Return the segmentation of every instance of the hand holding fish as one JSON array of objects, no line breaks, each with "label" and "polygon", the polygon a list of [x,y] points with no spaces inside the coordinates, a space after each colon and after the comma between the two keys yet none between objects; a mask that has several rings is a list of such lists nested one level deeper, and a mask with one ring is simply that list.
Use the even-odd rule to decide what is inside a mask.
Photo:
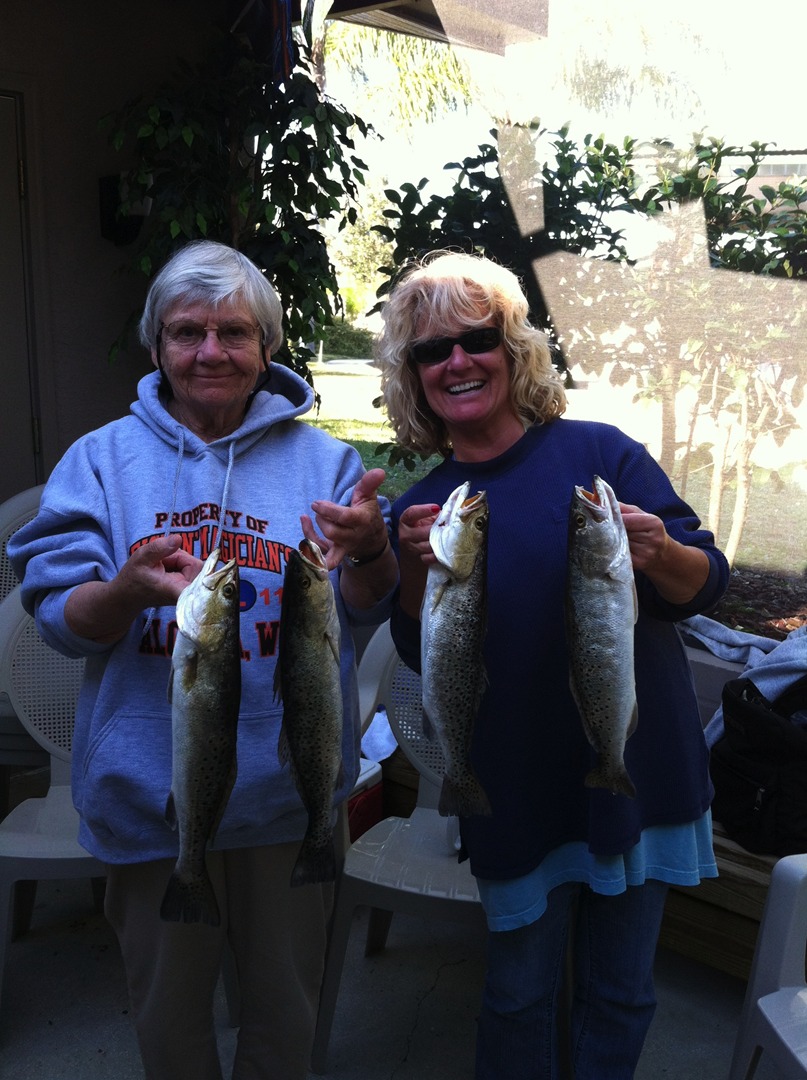
[{"label": "hand holding fish", "polygon": [[438,516],[441,508],[434,504],[416,504],[405,509],[400,518],[398,530],[400,569],[400,588],[399,601],[402,609],[413,618],[419,618],[421,605],[429,567],[437,565],[437,559],[431,547],[430,538],[431,527]]},{"label": "hand holding fish", "polygon": [[105,644],[113,644],[123,637],[138,614],[149,607],[175,604],[182,590],[198,575],[203,563],[181,549],[181,538],[176,534],[156,538],[135,550],[113,579],[107,582],[95,581],[86,582],[76,588],[67,601],[65,615],[72,630],[81,636]]},{"label": "hand holding fish", "polygon": [[429,540],[431,528],[440,511],[440,507],[434,504],[411,505],[402,513],[399,523],[399,542],[401,559],[418,559],[427,566],[437,562]]},{"label": "hand holding fish", "polygon": [[669,536],[662,520],[634,505],[620,503],[619,506],[627,535],[633,568],[642,572],[650,579],[663,597],[671,603],[687,603],[701,590],[709,575],[709,558],[700,548],[682,545]]}]

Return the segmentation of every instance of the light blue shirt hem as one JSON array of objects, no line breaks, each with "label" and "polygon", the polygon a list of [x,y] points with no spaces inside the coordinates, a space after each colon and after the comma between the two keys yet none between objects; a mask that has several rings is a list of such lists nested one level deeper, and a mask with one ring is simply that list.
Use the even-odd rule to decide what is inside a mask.
[{"label": "light blue shirt hem", "polygon": [[630,886],[642,885],[648,878],[680,886],[697,886],[702,879],[718,876],[712,845],[711,813],[707,811],[698,821],[681,825],[654,826],[645,830],[637,844],[626,853],[613,856],[595,856],[584,841],[570,842],[550,852],[534,871],[519,878],[505,881],[478,879],[480,897],[491,931],[511,930],[531,924],[545,913],[549,891],[568,882],[582,882],[601,895],[617,895]]}]

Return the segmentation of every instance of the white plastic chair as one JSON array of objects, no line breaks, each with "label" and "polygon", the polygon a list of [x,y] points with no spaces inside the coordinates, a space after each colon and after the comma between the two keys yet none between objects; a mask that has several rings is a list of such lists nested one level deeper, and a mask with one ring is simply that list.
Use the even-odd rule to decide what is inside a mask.
[{"label": "white plastic chair", "polygon": [[[22,727],[15,715],[7,696],[0,686],[0,815],[8,803],[10,772],[11,768],[45,766],[48,760],[47,755]],[[7,554],[7,547],[10,537],[37,513],[43,488],[42,484],[23,491],[0,504],[0,602],[19,584]]]},{"label": "white plastic chair", "polygon": [[364,722],[374,714],[379,703],[385,706],[392,731],[407,758],[420,773],[417,804],[410,818],[388,817],[370,829],[348,849],[338,886],[320,999],[311,1066],[316,1074],[325,1072],[328,1046],[354,912],[360,906],[371,907],[365,954],[383,949],[394,911],[417,916],[482,923],[483,915],[476,884],[467,862],[458,863],[451,821],[438,815],[437,808],[444,762],[439,747],[423,737],[420,678],[398,659],[387,622],[378,629],[365,649],[359,668],[360,706]]},{"label": "white plastic chair", "polygon": [[75,708],[84,666],[83,660],[73,660],[56,653],[41,640],[32,618],[23,610],[18,586],[0,604],[0,683],[24,729],[50,754],[51,784],[44,798],[27,798],[0,822],[0,993],[8,947],[12,938],[15,886],[18,882],[85,877],[93,881],[96,904],[100,903],[105,867],[77,844],[78,816],[72,804],[69,773]]},{"label": "white plastic chair", "polygon": [[7,555],[7,545],[10,538],[19,528],[34,517],[38,510],[44,484],[23,491],[0,504],[0,602],[17,586],[18,582]]},{"label": "white plastic chair", "polygon": [[782,857],[773,867],[728,1080],[752,1080],[763,1052],[783,1075],[794,1079],[807,1077],[807,980],[805,976],[805,947],[807,943],[807,853]]}]

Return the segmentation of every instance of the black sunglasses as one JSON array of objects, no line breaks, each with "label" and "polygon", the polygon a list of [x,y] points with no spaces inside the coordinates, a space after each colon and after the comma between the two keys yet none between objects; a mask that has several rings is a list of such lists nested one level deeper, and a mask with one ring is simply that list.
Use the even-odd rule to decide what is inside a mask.
[{"label": "black sunglasses", "polygon": [[410,355],[414,363],[426,365],[440,363],[449,358],[455,346],[459,344],[465,352],[472,355],[491,351],[501,343],[501,330],[497,327],[483,327],[454,337],[440,337],[423,341],[412,345]]}]

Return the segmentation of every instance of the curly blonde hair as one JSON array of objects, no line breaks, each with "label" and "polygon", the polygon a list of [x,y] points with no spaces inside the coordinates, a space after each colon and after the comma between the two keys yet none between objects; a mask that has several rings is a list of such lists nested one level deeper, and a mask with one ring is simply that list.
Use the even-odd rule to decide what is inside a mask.
[{"label": "curly blonde hair", "polygon": [[444,423],[427,404],[415,363],[410,358],[411,347],[416,342],[445,334],[448,327],[462,326],[471,329],[493,323],[501,330],[503,343],[511,368],[511,401],[526,426],[554,420],[565,411],[566,397],[560,376],[552,365],[546,336],[528,323],[528,303],[516,275],[487,257],[440,250],[404,267],[382,311],[383,328],[376,344],[376,365],[381,369],[381,390],[387,415],[401,445],[419,454],[451,453],[451,441]]}]

